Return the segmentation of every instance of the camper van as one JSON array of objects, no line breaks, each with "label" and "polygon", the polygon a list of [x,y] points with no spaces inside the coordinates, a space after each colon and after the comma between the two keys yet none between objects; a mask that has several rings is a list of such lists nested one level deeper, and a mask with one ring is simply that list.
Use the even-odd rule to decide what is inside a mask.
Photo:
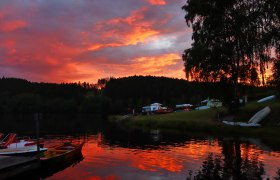
[{"label": "camper van", "polygon": [[158,103],[154,103],[149,106],[146,106],[142,107],[142,112],[143,114],[147,114],[152,113],[158,110],[162,109],[162,104]]}]

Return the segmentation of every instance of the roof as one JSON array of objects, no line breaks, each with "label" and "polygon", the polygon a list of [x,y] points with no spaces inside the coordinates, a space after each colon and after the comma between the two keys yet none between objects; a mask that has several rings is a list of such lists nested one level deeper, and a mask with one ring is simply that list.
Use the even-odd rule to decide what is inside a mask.
[{"label": "roof", "polygon": [[176,105],[176,107],[192,107],[194,105],[190,104],[180,104]]},{"label": "roof", "polygon": [[152,103],[151,106],[161,106],[163,104],[157,103]]}]

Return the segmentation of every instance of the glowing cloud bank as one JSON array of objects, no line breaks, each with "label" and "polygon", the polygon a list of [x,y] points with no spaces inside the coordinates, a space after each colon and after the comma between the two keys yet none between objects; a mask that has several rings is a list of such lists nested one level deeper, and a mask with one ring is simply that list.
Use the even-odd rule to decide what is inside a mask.
[{"label": "glowing cloud bank", "polygon": [[184,21],[184,13],[180,7],[186,2],[182,0],[125,0],[118,2],[111,0],[97,1],[55,0],[41,1],[37,0],[29,1],[16,1],[2,0],[0,4],[0,76],[24,78],[33,81],[60,82],[85,81],[95,83],[97,79],[107,77],[118,77],[134,75],[146,75],[165,76],[179,78],[184,78],[183,65],[181,55],[184,49],[189,46],[191,33],[187,28]]}]

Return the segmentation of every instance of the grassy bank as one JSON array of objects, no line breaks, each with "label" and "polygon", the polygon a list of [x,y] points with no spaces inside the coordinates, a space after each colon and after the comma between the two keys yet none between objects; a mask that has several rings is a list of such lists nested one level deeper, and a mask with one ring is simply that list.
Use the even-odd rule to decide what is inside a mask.
[{"label": "grassy bank", "polygon": [[280,121],[280,102],[277,100],[265,103],[257,103],[255,102],[249,103],[245,106],[240,108],[239,112],[235,114],[233,120],[236,121],[243,121],[245,122],[249,120],[251,116],[261,109],[267,106],[271,107],[272,111],[270,115],[262,122],[263,127],[257,128],[239,127],[227,126],[222,123],[222,118],[230,114],[225,108],[212,109],[196,111],[182,112],[176,112],[167,114],[155,115],[124,116],[116,116],[111,118],[110,121],[126,127],[133,128],[155,129],[159,129],[171,131],[177,131],[195,133],[200,133],[222,135],[241,135],[269,137],[278,136],[280,135],[280,127],[278,126]]},{"label": "grassy bank", "polygon": [[267,106],[268,106],[271,108],[271,112],[269,116],[264,120],[262,121],[262,125],[265,126],[278,126],[280,121],[280,101],[278,100],[274,100],[272,101],[271,101],[263,103],[259,103],[255,102],[249,103],[245,106],[240,108],[240,109],[237,115],[235,116],[234,121],[247,121],[258,111]]}]

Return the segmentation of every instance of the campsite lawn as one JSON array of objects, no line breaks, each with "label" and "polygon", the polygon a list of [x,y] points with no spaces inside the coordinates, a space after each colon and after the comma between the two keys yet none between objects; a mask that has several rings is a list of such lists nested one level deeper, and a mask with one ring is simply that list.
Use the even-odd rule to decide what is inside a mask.
[{"label": "campsite lawn", "polygon": [[267,126],[275,126],[280,125],[279,123],[280,121],[280,104],[279,100],[272,100],[272,101],[261,103],[253,102],[246,104],[246,106],[241,107],[239,111],[236,115],[234,119],[234,121],[238,121],[245,122],[249,120],[255,113],[267,106],[271,107],[271,111],[270,115],[261,122],[262,125]]},{"label": "campsite lawn", "polygon": [[225,107],[205,110],[193,110],[186,112],[177,112],[165,114],[144,115],[121,117],[123,116],[113,117],[110,121],[126,127],[134,128],[151,129],[158,129],[171,131],[195,133],[201,133],[223,135],[227,134],[230,135],[238,135],[261,136],[265,137],[267,136],[271,137],[280,135],[280,129],[279,125],[280,119],[280,104],[279,100],[274,100],[269,102],[263,103],[252,102],[247,104],[239,109],[238,113],[234,114],[234,121],[248,121],[252,115],[253,115],[258,111],[267,106],[269,106],[272,110],[270,114],[262,123],[263,127],[257,128],[239,127],[227,126],[222,123],[222,118],[230,113],[228,111]]}]

